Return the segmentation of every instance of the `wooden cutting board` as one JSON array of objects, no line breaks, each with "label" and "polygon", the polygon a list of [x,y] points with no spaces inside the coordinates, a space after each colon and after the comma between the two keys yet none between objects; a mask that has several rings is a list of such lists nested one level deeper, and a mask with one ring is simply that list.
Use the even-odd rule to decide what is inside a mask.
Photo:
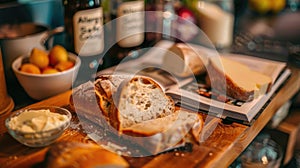
[{"label": "wooden cutting board", "polygon": [[[164,167],[178,167],[176,166],[193,167],[203,165],[208,165],[214,163],[214,160],[218,160],[230,146],[234,140],[240,137],[247,127],[243,125],[234,123],[232,124],[223,124],[219,118],[212,121],[217,123],[217,127],[209,138],[202,144],[193,144],[192,148],[186,149],[185,148],[177,151],[172,151],[154,156],[142,157],[125,157],[132,167],[139,167],[143,166],[150,167],[154,167],[158,165],[164,164]],[[0,167],[31,167],[33,166],[38,167],[43,161],[48,148],[49,147],[39,148],[32,148],[22,145],[12,138],[8,133],[5,133],[0,136]],[[56,141],[77,141],[85,143],[92,141],[87,136],[80,128],[76,113],[69,108],[69,98],[71,94],[71,91],[68,92],[30,106],[30,107],[48,105],[54,105],[64,107],[72,111],[73,117],[70,128]],[[236,153],[235,156],[243,150],[242,146]]]}]

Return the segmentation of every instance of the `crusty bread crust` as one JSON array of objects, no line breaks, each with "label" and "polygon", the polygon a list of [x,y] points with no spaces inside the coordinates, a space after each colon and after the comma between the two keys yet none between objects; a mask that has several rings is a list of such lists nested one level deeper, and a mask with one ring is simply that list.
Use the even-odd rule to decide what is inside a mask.
[{"label": "crusty bread crust", "polygon": [[77,142],[60,142],[50,147],[46,154],[44,165],[48,168],[69,167],[80,167],[84,168],[101,167],[120,167],[124,168],[129,167],[128,163],[125,159],[118,155],[102,148],[99,145],[90,143],[90,144],[83,143]]},{"label": "crusty bread crust", "polygon": [[188,135],[191,136],[189,140],[198,143],[200,142],[200,133],[202,129],[204,124],[202,116],[197,113],[185,111],[180,109],[168,116],[143,122],[124,129],[123,133],[131,136],[126,136],[127,139],[138,144],[142,146],[151,153],[156,154],[165,151],[171,147],[179,144],[185,141],[182,140]]},{"label": "crusty bread crust", "polygon": [[154,134],[162,133],[167,130],[172,128],[172,126],[177,119],[178,119],[179,111],[177,111],[172,114],[165,117],[149,120],[141,123],[135,124],[129,127],[123,129],[122,132],[127,135],[142,137],[146,137],[156,135]]},{"label": "crusty bread crust", "polygon": [[125,76],[115,75],[116,76],[108,75],[101,75],[103,76],[98,76],[94,83],[95,87],[95,91],[97,95],[97,97],[99,101],[99,105],[103,113],[106,117],[110,118],[110,112],[114,103],[112,97],[112,96],[117,90],[122,81],[128,78],[129,78],[129,76]]},{"label": "crusty bread crust", "polygon": [[70,105],[71,107],[78,116],[93,121],[94,123],[101,124],[101,126],[105,127],[109,127],[108,122],[106,121],[110,120],[104,114],[102,110],[99,105],[99,97],[97,96],[93,82],[87,82],[73,89],[73,93],[70,97]]}]

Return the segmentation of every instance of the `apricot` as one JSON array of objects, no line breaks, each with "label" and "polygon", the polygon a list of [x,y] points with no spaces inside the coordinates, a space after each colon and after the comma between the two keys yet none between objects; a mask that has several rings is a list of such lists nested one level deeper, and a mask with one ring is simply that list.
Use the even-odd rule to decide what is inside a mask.
[{"label": "apricot", "polygon": [[39,48],[33,48],[30,55],[29,60],[29,62],[33,64],[42,69],[48,66],[49,64],[49,58],[47,53],[46,52],[46,51],[38,49]]},{"label": "apricot", "polygon": [[70,61],[61,61],[63,62],[59,62],[59,63],[55,65],[55,69],[57,69],[59,71],[64,71],[73,67],[74,66],[74,62]]},{"label": "apricot", "polygon": [[68,53],[67,51],[63,46],[59,45],[55,45],[54,47],[50,49],[49,55],[50,65],[54,66],[58,63],[60,62],[67,61],[68,59]]},{"label": "apricot", "polygon": [[255,11],[261,14],[266,14],[268,12],[278,13],[279,11],[283,10],[286,5],[286,0],[249,0],[249,4],[250,8],[251,8]]},{"label": "apricot", "polygon": [[283,10],[286,5],[286,1],[284,0],[275,0],[277,1],[272,1],[272,10],[274,13],[278,13],[279,11]]},{"label": "apricot", "polygon": [[60,72],[56,69],[51,67],[45,67],[47,68],[43,69],[42,74],[50,74],[56,73]]},{"label": "apricot", "polygon": [[41,72],[39,68],[40,67],[38,67],[35,65],[31,63],[26,63],[22,65],[20,69],[20,71],[33,74],[41,74]]}]

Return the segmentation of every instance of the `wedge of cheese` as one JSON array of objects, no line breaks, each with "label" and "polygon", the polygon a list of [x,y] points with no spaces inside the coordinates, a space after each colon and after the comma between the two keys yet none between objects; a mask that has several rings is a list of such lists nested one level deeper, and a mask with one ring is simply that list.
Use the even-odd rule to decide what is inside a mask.
[{"label": "wedge of cheese", "polygon": [[220,57],[211,58],[208,67],[208,79],[212,89],[216,89],[216,90],[226,94],[226,95],[239,100],[246,101],[251,101],[259,96],[267,93],[270,89],[272,82],[272,78],[261,73],[252,70],[246,65],[228,58]]}]

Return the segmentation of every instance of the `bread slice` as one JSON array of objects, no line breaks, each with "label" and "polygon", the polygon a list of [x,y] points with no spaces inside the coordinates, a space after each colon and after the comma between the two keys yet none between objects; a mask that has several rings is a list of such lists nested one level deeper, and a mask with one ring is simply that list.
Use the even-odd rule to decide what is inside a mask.
[{"label": "bread slice", "polygon": [[272,82],[272,78],[258,72],[252,70],[247,66],[243,64],[233,60],[227,58],[221,57],[215,57],[211,58],[207,68],[210,82],[209,82],[213,89],[215,89],[230,96],[230,97],[244,101],[251,101],[259,96],[264,94],[268,92],[271,86]]},{"label": "bread slice", "polygon": [[124,81],[119,87],[117,93],[113,97],[114,101],[114,108],[111,112],[110,118],[112,122],[111,123],[116,129],[122,132],[123,128],[126,128],[139,123],[153,119],[160,118],[167,116],[171,114],[175,111],[175,105],[173,99],[165,94],[159,84],[152,79],[148,77],[142,76],[136,76],[132,78]]},{"label": "bread slice", "polygon": [[119,167],[121,168],[130,167],[128,163],[125,159],[118,155],[102,148],[99,145],[90,143],[90,144],[83,143],[77,142],[60,142],[50,147],[46,154],[45,160],[43,165],[48,168],[67,167],[83,167],[87,168],[98,167]]},{"label": "bread slice", "polygon": [[131,135],[133,137],[129,137],[130,140],[139,144],[152,154],[156,154],[165,151],[171,147],[173,147],[183,142],[184,137],[188,135],[188,134],[192,135],[193,141],[199,142],[199,136],[203,126],[203,120],[202,116],[197,113],[190,112],[183,110],[177,110],[177,111],[165,117],[150,120],[139,123],[123,129],[123,133],[127,135]]},{"label": "bread slice", "polygon": [[162,67],[166,69],[169,72],[171,72],[180,77],[187,77],[189,76],[202,74],[206,71],[206,67],[208,62],[208,58],[204,56],[204,53],[197,52],[189,46],[183,43],[175,43],[174,45],[170,47],[164,56],[163,64]]}]

